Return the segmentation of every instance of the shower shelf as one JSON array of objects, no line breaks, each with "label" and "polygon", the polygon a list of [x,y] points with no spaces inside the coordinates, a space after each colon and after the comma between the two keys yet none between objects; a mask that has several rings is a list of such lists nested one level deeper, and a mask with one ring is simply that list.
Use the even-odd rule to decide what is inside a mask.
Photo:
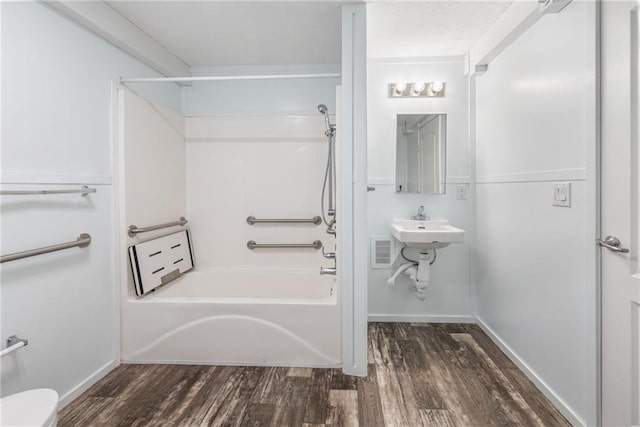
[{"label": "shower shelf", "polygon": [[257,223],[299,223],[311,223],[317,225],[321,224],[322,220],[320,216],[315,216],[310,219],[258,219],[254,216],[250,216],[245,220],[249,225],[253,225]]}]

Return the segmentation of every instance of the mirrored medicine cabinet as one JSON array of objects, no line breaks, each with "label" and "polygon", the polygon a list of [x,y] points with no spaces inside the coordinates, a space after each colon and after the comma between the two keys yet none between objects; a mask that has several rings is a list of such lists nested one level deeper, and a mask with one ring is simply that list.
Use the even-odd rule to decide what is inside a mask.
[{"label": "mirrored medicine cabinet", "polygon": [[446,152],[446,114],[401,114],[396,116],[396,178],[395,182],[396,192],[403,193],[444,194],[446,190],[445,186]]}]

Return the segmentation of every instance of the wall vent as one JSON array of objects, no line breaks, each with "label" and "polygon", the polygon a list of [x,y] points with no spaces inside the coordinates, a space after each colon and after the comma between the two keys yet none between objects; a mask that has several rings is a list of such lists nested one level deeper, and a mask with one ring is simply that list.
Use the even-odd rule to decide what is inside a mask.
[{"label": "wall vent", "polygon": [[371,268],[378,269],[387,269],[391,268],[394,261],[394,242],[392,237],[387,235],[370,236],[371,246]]}]

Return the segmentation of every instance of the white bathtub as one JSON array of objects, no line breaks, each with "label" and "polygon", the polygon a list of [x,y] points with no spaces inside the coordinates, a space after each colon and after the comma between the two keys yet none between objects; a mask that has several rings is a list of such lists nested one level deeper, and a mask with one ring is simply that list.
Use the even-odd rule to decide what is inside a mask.
[{"label": "white bathtub", "polygon": [[141,298],[129,297],[122,305],[122,360],[129,363],[167,363],[330,367],[340,366],[341,350],[340,311],[336,299],[335,279],[331,276],[320,276],[317,270],[313,271],[219,270],[215,271],[191,272],[150,294]]}]

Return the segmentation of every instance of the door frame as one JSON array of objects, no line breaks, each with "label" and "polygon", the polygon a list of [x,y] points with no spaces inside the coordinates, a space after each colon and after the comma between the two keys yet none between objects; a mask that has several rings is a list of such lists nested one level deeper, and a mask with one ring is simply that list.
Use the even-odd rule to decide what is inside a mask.
[{"label": "door frame", "polygon": [[342,6],[342,90],[341,115],[342,129],[337,130],[340,135],[341,170],[340,195],[339,202],[340,208],[337,217],[337,275],[340,290],[340,300],[342,307],[342,352],[343,372],[352,375],[367,376],[367,274],[368,270],[367,207],[367,152],[366,127],[366,4]]},{"label": "door frame", "polygon": [[[631,170],[631,190],[636,195],[630,194],[632,207],[631,215],[637,217],[639,212],[638,197],[638,165],[640,161],[638,150],[638,105],[638,87],[640,80],[637,76],[639,68],[637,53],[634,54],[633,47],[638,45],[637,34],[637,21],[632,21],[630,16],[628,16],[631,31],[635,29],[636,39],[632,37],[630,32],[630,67],[629,71],[631,92],[629,116],[631,131],[630,136],[630,146],[633,159],[629,166]],[[604,282],[602,265],[604,248],[597,246],[597,283],[598,295],[597,316],[598,320],[597,339],[598,351],[597,380],[597,425],[602,426],[604,422],[603,418],[604,404],[604,371],[603,344],[605,327],[603,310]],[[603,120],[602,113],[601,86],[603,82],[603,63],[600,59],[602,50],[607,48],[604,44],[612,37],[602,36],[602,16],[599,10],[598,29],[599,38],[598,47],[598,110],[598,121],[597,172],[597,190],[598,214],[596,228],[598,238],[603,238],[602,233],[609,234],[612,230],[603,230],[601,221],[604,207],[601,201],[602,183],[603,176],[602,171],[601,141],[603,137],[602,128]],[[628,243],[625,235],[625,246],[631,246],[632,250],[630,262],[633,270],[638,272],[638,259],[634,257],[634,250],[637,251],[640,238],[637,221],[632,221],[630,225],[631,238]],[[637,17],[640,13],[640,1],[632,0],[628,3],[635,3],[629,10]],[[631,389],[631,399],[640,395],[640,390]],[[598,0],[598,9],[604,1]]]}]

